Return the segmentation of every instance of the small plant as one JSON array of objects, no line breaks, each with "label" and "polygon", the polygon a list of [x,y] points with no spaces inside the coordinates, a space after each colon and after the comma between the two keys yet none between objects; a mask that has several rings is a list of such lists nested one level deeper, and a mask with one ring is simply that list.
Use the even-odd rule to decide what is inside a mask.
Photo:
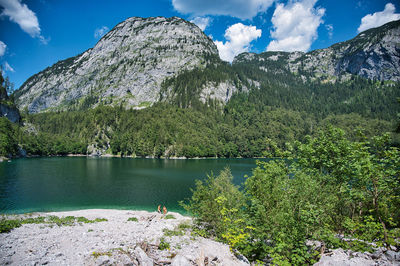
[{"label": "small plant", "polygon": [[88,229],[88,232],[93,232],[93,229]]},{"label": "small plant", "polygon": [[160,249],[158,250],[163,250],[171,248],[170,247],[170,243],[168,242],[162,237],[160,240],[160,243],[158,248]]},{"label": "small plant", "polygon": [[130,217],[129,219],[128,217],[128,221],[138,222],[138,218],[134,217]]},{"label": "small plant", "polygon": [[98,252],[94,251],[92,254],[92,256],[96,259],[101,256],[112,256],[112,253],[110,251],[104,252]]},{"label": "small plant", "polygon": [[172,214],[168,214],[163,218],[166,219],[176,219]]},{"label": "small plant", "polygon": [[186,230],[191,228],[191,226],[188,222],[184,222],[178,225],[178,229],[182,230]]},{"label": "small plant", "polygon": [[171,236],[180,236],[184,235],[184,232],[180,230],[170,230],[166,228],[164,230],[163,228],[164,235],[168,237]]},{"label": "small plant", "polygon": [[42,216],[40,217],[32,218],[28,218],[21,221],[23,225],[24,224],[40,224],[45,223],[45,218],[47,217]]},{"label": "small plant", "polygon": [[170,259],[173,259],[177,254],[176,253],[172,253],[168,256],[166,256]]},{"label": "small plant", "polygon": [[94,220],[88,220],[92,223],[97,222],[104,222],[109,220],[105,218],[97,218],[93,221]]}]

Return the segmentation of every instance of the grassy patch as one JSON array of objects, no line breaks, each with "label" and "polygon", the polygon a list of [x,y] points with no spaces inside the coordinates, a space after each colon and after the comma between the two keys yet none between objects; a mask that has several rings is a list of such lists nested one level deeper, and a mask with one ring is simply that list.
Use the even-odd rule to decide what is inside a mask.
[{"label": "grassy patch", "polygon": [[190,226],[189,222],[184,222],[178,225],[178,229],[182,230],[186,230],[191,228],[191,224]]},{"label": "grassy patch", "polygon": [[89,220],[90,222],[91,223],[104,222],[109,220],[105,218],[95,218],[95,220]]},{"label": "grassy patch", "polygon": [[129,217],[127,221],[139,222],[137,221],[139,220],[135,217],[130,217],[130,219]]},{"label": "grassy patch", "polygon": [[19,220],[11,220],[1,219],[0,222],[0,233],[5,233],[9,232],[13,229],[21,226],[21,221]]},{"label": "grassy patch", "polygon": [[90,220],[84,217],[76,217],[72,216],[62,217],[61,218],[56,216],[49,216],[47,222],[48,223],[53,223],[58,225],[59,226],[71,226],[77,223],[81,224],[82,223],[94,223],[99,222],[108,221],[107,219],[103,218],[97,218],[93,220]]},{"label": "grassy patch", "polygon": [[163,218],[166,219],[176,219],[172,214],[168,214]]},{"label": "grassy patch", "polygon": [[163,228],[164,235],[168,237],[171,236],[180,236],[184,235],[184,232],[181,230],[170,230],[166,228],[164,230]]},{"label": "grassy patch", "polygon": [[9,232],[13,229],[19,227],[24,224],[48,224],[51,226],[55,225],[62,226],[71,226],[77,223],[81,224],[82,223],[93,223],[107,221],[107,219],[103,218],[97,218],[93,220],[90,220],[84,217],[79,217],[69,216],[65,217],[51,216],[40,216],[40,217],[21,219],[0,219],[0,233],[5,233]]}]

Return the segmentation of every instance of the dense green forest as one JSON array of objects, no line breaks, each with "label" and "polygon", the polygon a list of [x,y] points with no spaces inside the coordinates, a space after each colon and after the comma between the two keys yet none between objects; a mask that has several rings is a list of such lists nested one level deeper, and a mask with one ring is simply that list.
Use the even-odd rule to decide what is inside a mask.
[{"label": "dense green forest", "polygon": [[394,124],[388,121],[369,118],[365,118],[358,114],[333,115],[320,120],[307,113],[272,107],[256,108],[252,105],[228,106],[212,109],[204,105],[202,111],[191,108],[180,108],[170,104],[160,103],[143,110],[125,110],[120,108],[103,106],[84,111],[77,111],[54,113],[44,113],[24,116],[24,126],[14,125],[2,117],[2,127],[12,142],[17,143],[30,155],[49,155],[73,153],[85,154],[87,146],[95,143],[98,148],[110,153],[125,156],[151,156],[158,157],[185,156],[190,158],[195,157],[258,157],[262,156],[267,147],[267,139],[274,140],[281,148],[285,143],[304,139],[304,136],[315,133],[318,128],[323,128],[330,124],[334,124],[346,130],[352,139],[356,138],[360,129],[367,135],[372,136],[384,132],[394,130]]},{"label": "dense green forest", "polygon": [[[380,82],[349,75],[327,83],[323,77],[315,77],[310,73],[290,73],[280,61],[264,60],[263,65],[276,70],[271,72],[265,72],[255,63],[238,62],[231,65],[218,61],[204,69],[196,69],[184,72],[163,82],[159,101],[152,106],[141,110],[128,110],[122,106],[106,105],[100,101],[94,109],[89,105],[71,106],[71,110],[64,112],[47,112],[36,114],[23,113],[21,123],[14,126],[4,119],[1,123],[2,136],[1,156],[16,155],[19,148],[25,150],[28,155],[47,155],[82,154],[98,152],[126,156],[179,157],[261,157],[267,146],[267,140],[274,140],[279,147],[296,140],[302,141],[306,135],[314,135],[317,130],[331,124],[345,130],[349,138],[353,140],[358,137],[361,131],[368,137],[395,131],[397,114],[400,106],[396,99],[400,97],[400,84],[392,82]],[[237,90],[226,104],[213,99],[207,99],[204,103],[200,99],[201,88],[211,82],[217,84],[229,81]],[[394,144],[399,143],[398,134],[394,134]]]},{"label": "dense green forest", "polygon": [[216,238],[230,245],[231,249],[245,255],[249,260],[276,265],[309,265],[318,261],[319,257],[326,249],[339,248],[373,252],[373,248],[382,247],[395,250],[399,248],[400,228],[400,152],[398,148],[391,147],[388,135],[369,138],[362,136],[356,142],[347,139],[344,131],[333,127],[318,132],[315,137],[308,137],[302,142],[295,142],[281,150],[274,142],[270,142],[267,156],[278,158],[267,162],[258,162],[258,167],[253,170],[252,176],[246,177],[242,189],[234,185],[229,169],[224,170],[216,177],[211,175],[204,181],[197,181],[192,197],[182,204],[195,218],[196,226],[195,230],[199,235]]}]

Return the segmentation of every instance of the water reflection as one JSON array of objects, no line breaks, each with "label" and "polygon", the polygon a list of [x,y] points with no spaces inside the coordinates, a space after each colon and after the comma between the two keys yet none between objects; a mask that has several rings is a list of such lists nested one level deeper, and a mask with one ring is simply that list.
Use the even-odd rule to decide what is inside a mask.
[{"label": "water reflection", "polygon": [[0,212],[7,213],[92,208],[109,208],[154,210],[158,204],[165,204],[169,210],[182,211],[177,202],[190,196],[190,188],[194,187],[195,179],[205,179],[207,172],[217,174],[226,166],[230,167],[236,184],[242,183],[246,174],[251,175],[251,169],[255,167],[255,159],[219,159],[185,160],[144,159],[118,158],[54,157],[56,158],[37,158],[21,159],[0,163]]}]

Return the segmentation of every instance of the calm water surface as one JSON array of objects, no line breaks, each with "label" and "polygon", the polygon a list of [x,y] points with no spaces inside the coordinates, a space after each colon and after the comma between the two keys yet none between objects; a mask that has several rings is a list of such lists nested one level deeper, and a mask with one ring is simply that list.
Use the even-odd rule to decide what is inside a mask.
[{"label": "calm water surface", "polygon": [[255,166],[256,159],[215,159],[181,160],[117,158],[65,157],[52,157],[50,158],[34,158],[20,159],[0,163],[0,213],[20,213],[38,211],[52,211],[97,208],[135,209],[155,211],[158,204],[166,205],[168,210],[184,212],[177,202],[191,196],[190,188],[194,187],[195,179],[203,179],[212,172],[217,175],[224,167],[230,167],[236,184],[244,183],[244,175],[251,175],[251,171]]}]

